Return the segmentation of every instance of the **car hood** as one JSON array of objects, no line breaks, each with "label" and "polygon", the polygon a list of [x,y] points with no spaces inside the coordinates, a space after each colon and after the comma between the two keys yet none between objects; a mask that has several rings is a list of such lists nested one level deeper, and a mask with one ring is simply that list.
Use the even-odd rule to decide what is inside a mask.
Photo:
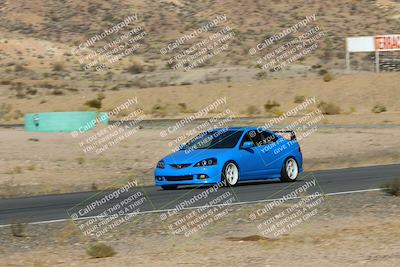
[{"label": "car hood", "polygon": [[228,152],[233,149],[200,149],[196,150],[191,150],[193,151],[185,150],[180,150],[169,155],[163,158],[164,162],[167,164],[194,164],[202,160],[209,158],[217,158],[223,154],[228,153]]}]

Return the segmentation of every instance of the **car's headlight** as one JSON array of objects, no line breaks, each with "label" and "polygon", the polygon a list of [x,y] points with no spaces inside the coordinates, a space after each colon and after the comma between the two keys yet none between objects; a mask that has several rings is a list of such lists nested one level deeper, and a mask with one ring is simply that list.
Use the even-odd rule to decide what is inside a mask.
[{"label": "car's headlight", "polygon": [[163,168],[165,168],[165,164],[163,160],[160,160],[157,164],[157,168],[165,169]]},{"label": "car's headlight", "polygon": [[201,167],[215,165],[217,164],[217,159],[215,158],[207,158],[209,159],[205,159],[198,162],[193,166],[195,167]]}]

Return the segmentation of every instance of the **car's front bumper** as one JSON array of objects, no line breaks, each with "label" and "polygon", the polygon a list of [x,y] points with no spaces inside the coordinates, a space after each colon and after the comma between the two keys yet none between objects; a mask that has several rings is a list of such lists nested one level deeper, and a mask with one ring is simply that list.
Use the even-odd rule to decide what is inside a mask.
[{"label": "car's front bumper", "polygon": [[221,182],[221,168],[217,164],[212,166],[200,167],[192,167],[192,166],[181,169],[174,168],[170,166],[166,166],[164,169],[156,168],[154,172],[156,186],[173,185],[180,185],[203,184],[215,184]]}]

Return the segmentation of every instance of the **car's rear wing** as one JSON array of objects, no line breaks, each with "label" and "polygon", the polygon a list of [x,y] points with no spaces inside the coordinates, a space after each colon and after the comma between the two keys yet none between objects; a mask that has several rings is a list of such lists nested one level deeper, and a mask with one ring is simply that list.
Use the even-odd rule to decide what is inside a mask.
[{"label": "car's rear wing", "polygon": [[274,131],[274,133],[278,134],[287,139],[291,141],[293,141],[297,140],[297,138],[295,132],[292,130],[283,130],[281,131]]}]

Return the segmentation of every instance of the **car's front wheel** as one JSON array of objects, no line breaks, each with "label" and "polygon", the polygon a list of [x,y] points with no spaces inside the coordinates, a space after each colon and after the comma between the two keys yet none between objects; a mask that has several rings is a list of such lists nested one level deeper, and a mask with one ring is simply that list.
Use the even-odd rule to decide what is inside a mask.
[{"label": "car's front wheel", "polygon": [[177,189],[177,186],[175,185],[165,185],[160,187],[163,189],[166,190],[172,190]]},{"label": "car's front wheel", "polygon": [[239,170],[237,166],[234,162],[228,162],[224,167],[222,173],[223,180],[226,184],[226,186],[233,186],[237,184],[239,180]]},{"label": "car's front wheel", "polygon": [[294,158],[287,158],[285,162],[283,168],[282,166],[281,176],[280,180],[283,182],[293,182],[297,179],[299,172],[298,164]]}]

